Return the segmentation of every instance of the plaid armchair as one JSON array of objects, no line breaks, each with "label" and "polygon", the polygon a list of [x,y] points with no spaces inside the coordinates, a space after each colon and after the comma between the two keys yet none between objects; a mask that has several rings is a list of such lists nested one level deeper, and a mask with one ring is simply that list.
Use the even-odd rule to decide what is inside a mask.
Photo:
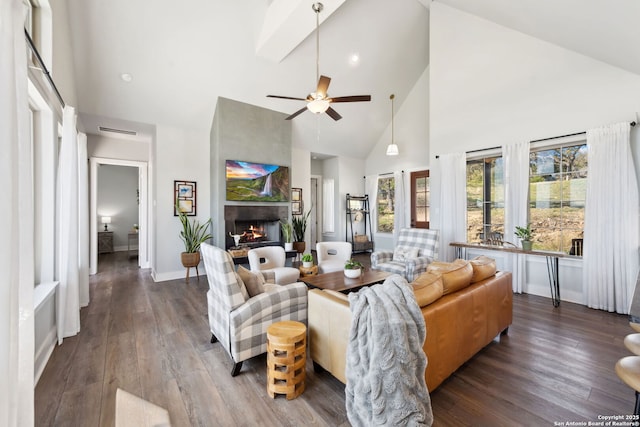
[{"label": "plaid armchair", "polygon": [[271,324],[283,320],[296,320],[307,324],[307,286],[299,282],[284,286],[271,286],[265,292],[248,298],[244,286],[235,271],[235,266],[228,252],[203,242],[201,249],[210,289],[207,293],[208,314],[212,343],[219,341],[233,360],[232,376],[236,376],[240,371],[243,361],[266,352],[266,331]]},{"label": "plaid armchair", "polygon": [[371,265],[372,269],[386,271],[404,276],[408,282],[412,282],[417,276],[426,271],[429,264],[438,258],[439,241],[438,240],[439,235],[438,230],[410,228],[400,229],[398,243],[394,251],[379,251],[371,253]]}]

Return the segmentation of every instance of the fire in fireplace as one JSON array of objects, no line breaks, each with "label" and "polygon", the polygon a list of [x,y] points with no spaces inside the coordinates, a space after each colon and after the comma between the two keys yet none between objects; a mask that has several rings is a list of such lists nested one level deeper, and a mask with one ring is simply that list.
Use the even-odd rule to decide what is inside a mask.
[{"label": "fire in fireplace", "polygon": [[247,221],[235,221],[236,229],[236,233],[240,235],[239,244],[257,242],[268,241],[269,237],[265,228],[265,223],[259,222],[255,225],[249,222],[247,226]]},{"label": "fire in fireplace", "polygon": [[225,208],[225,221],[226,249],[237,246],[253,247],[282,244],[280,225],[280,220],[287,220],[288,216],[288,206],[260,206],[238,205],[227,205]]}]

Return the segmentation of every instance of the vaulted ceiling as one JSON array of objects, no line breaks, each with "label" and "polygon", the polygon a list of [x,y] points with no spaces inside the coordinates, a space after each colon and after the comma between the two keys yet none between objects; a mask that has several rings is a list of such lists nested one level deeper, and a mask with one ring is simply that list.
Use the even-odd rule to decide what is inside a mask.
[{"label": "vaulted ceiling", "polygon": [[[152,2],[124,0],[67,0],[71,30],[78,108],[88,133],[97,133],[97,125],[136,127],[143,133],[152,125],[160,124],[184,128],[210,129],[217,98],[221,96],[291,114],[305,104],[300,102],[265,98],[269,94],[304,97],[316,88],[316,56],[315,17],[310,0],[192,0],[188,1],[156,0]],[[307,112],[294,119],[294,144],[322,154],[366,157],[390,121],[389,94],[396,93],[396,112],[429,63],[429,0],[325,0],[320,31],[320,73],[332,77],[329,92],[331,96],[372,94],[372,102],[333,105],[344,118],[337,123],[325,115],[317,116]],[[637,52],[637,42],[640,38],[640,3],[635,0],[482,0],[439,0],[446,4],[640,75],[640,56]],[[131,82],[122,81],[122,74],[131,74]]]}]

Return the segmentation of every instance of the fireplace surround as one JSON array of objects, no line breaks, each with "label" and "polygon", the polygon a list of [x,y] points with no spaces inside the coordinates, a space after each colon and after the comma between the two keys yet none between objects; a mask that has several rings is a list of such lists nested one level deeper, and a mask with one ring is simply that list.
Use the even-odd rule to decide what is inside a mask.
[{"label": "fireplace surround", "polygon": [[255,247],[275,245],[283,245],[280,221],[288,221],[288,205],[263,206],[265,205],[224,205],[224,211],[225,233],[225,250],[235,246],[235,242],[231,235],[241,235],[240,242],[240,246],[250,247]]}]

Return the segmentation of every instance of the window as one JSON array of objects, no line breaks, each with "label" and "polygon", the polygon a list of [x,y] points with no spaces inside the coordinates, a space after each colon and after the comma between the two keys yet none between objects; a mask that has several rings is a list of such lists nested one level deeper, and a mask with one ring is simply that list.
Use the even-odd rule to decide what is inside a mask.
[{"label": "window", "polygon": [[534,238],[534,249],[558,251],[580,255],[574,248],[581,247],[584,225],[584,214],[586,197],[587,159],[587,144],[577,144],[537,150],[530,153],[530,171],[529,214],[530,222],[535,233]]},{"label": "window", "polygon": [[424,171],[411,172],[411,226],[417,228],[429,228],[429,214],[430,199],[429,176],[429,170],[422,170]]},{"label": "window", "polygon": [[502,240],[504,233],[504,193],[503,170],[503,158],[499,156],[471,160],[467,161],[467,242],[479,242],[491,240]]},{"label": "window", "polygon": [[376,202],[377,222],[377,231],[385,233],[393,233],[394,229],[394,214],[395,192],[395,180],[393,176],[388,177],[378,177],[378,186]]}]

